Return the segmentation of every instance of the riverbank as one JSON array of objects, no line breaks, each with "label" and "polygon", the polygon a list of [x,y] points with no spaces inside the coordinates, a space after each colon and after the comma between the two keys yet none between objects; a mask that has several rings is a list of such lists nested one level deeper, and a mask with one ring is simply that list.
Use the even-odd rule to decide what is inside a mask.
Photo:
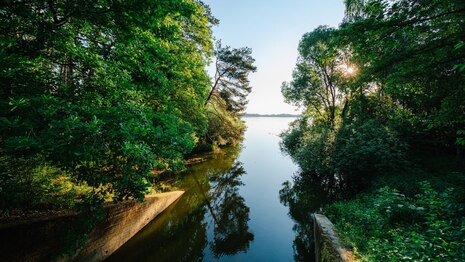
[{"label": "riverbank", "polygon": [[359,258],[365,261],[398,260],[428,261],[434,259],[439,259],[443,261],[465,261],[465,244],[463,240],[465,236],[465,171],[463,161],[447,157],[434,157],[430,156],[417,161],[414,168],[407,171],[382,176],[374,181],[370,188],[362,192],[352,199],[331,204],[324,208],[324,212],[334,223],[340,234],[344,244],[354,249]]}]

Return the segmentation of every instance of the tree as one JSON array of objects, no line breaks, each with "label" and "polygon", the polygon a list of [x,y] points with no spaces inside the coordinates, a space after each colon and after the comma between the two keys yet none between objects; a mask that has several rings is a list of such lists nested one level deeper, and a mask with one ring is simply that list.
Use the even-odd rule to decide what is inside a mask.
[{"label": "tree", "polygon": [[209,79],[205,71],[205,66],[212,53],[212,45],[209,13],[199,1],[191,0],[141,1],[74,1],[37,0],[33,1],[7,1],[1,3],[0,45],[0,148],[8,157],[29,159],[39,157],[91,186],[102,196],[112,193],[117,200],[132,197],[143,200],[153,169],[179,169],[183,163],[183,155],[190,152],[207,128],[207,120],[204,102],[208,94]]},{"label": "tree", "polygon": [[289,83],[283,83],[282,92],[287,101],[304,107],[305,111],[302,117],[297,121],[283,134],[282,148],[298,163],[304,174],[320,179],[326,184],[341,189],[358,189],[366,184],[374,175],[397,168],[403,161],[405,146],[397,136],[397,132],[388,125],[388,116],[394,116],[392,108],[392,101],[387,97],[380,94],[380,90],[375,83],[366,78],[361,80],[355,73],[364,67],[355,66],[352,56],[352,47],[341,39],[340,30],[321,26],[313,31],[304,35],[299,45],[299,57],[296,68],[293,73],[293,80]]},{"label": "tree", "polygon": [[303,106],[313,113],[312,119],[323,119],[333,127],[335,123],[337,109],[344,100],[347,93],[344,87],[342,73],[349,68],[347,60],[347,55],[342,48],[338,48],[333,41],[335,36],[336,30],[325,26],[321,26],[313,31],[304,35],[299,45],[299,56],[298,61],[293,73],[293,79],[290,83],[284,82],[281,88],[283,95],[288,103],[292,103],[299,106]]},{"label": "tree", "polygon": [[412,1],[404,0],[388,1],[378,0],[366,1],[354,0],[345,3],[362,3],[357,10],[364,14],[355,19],[348,19],[340,28],[340,40],[352,47],[354,59],[364,67],[360,72],[360,80],[364,82],[371,81],[376,82],[384,94],[388,94],[399,106],[403,110],[410,113],[410,128],[403,130],[403,136],[413,138],[409,142],[418,146],[428,146],[436,148],[451,148],[456,138],[456,130],[464,129],[465,123],[465,110],[463,102],[465,80],[458,71],[453,69],[455,65],[465,63],[465,49],[455,49],[454,46],[465,38],[465,33],[462,29],[465,25],[465,2],[459,0],[439,1]]},{"label": "tree", "polygon": [[215,68],[215,76],[209,94],[204,103],[207,110],[208,124],[207,131],[197,147],[198,151],[215,150],[217,146],[232,145],[236,144],[241,138],[245,129],[245,125],[240,118],[240,114],[244,111],[248,101],[246,99],[251,90],[249,79],[249,74],[256,71],[256,67],[253,64],[255,60],[251,57],[252,50],[246,47],[240,48],[223,47],[220,41],[217,41],[214,53],[216,57]]},{"label": "tree", "polygon": [[216,44],[215,52],[216,60],[215,64],[216,70],[213,84],[209,95],[205,103],[206,106],[213,96],[219,98],[224,101],[226,110],[234,114],[238,114],[244,111],[247,103],[246,97],[251,91],[250,83],[248,78],[250,73],[256,71],[256,68],[253,64],[255,60],[251,57],[252,50],[246,47],[240,48],[223,47],[219,40]]}]

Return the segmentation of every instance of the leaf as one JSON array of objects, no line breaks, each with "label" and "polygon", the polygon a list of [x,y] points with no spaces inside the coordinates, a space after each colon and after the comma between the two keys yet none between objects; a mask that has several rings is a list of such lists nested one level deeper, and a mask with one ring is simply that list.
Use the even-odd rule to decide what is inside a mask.
[{"label": "leaf", "polygon": [[463,47],[464,45],[465,47],[465,42],[463,41],[461,41],[454,46],[455,49],[459,49]]}]

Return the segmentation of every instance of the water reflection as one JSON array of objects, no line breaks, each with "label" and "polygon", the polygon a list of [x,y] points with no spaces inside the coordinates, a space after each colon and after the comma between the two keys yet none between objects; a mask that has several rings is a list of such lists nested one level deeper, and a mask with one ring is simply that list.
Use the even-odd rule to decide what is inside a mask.
[{"label": "water reflection", "polygon": [[215,260],[226,255],[233,255],[239,252],[246,252],[254,238],[248,224],[249,218],[249,207],[246,206],[244,198],[239,194],[239,188],[244,185],[241,179],[246,172],[241,162],[236,159],[241,148],[233,148],[224,151],[222,155],[209,155],[214,161],[198,164],[189,169],[178,183],[179,188],[184,188],[186,192],[176,205],[165,211],[163,215],[153,221],[132,239],[110,257],[108,261],[201,261],[209,252]]},{"label": "water reflection", "polygon": [[244,185],[240,178],[246,172],[241,162],[235,162],[231,168],[226,174],[212,177],[211,182],[211,198],[213,203],[211,212],[215,222],[214,233],[214,240],[211,246],[215,258],[219,258],[223,255],[233,255],[241,251],[245,252],[250,247],[250,242],[254,240],[254,235],[249,230],[248,224],[249,218],[249,209],[245,204],[245,200],[239,193],[239,187]]},{"label": "water reflection", "polygon": [[204,163],[193,165],[189,169],[177,183],[178,187],[187,191],[178,202],[160,215],[132,239],[110,257],[110,261],[293,261],[293,240],[295,236],[292,228],[295,223],[288,215],[288,208],[281,204],[278,193],[284,181],[291,179],[297,168],[288,157],[282,155],[279,146],[280,137],[276,136],[287,127],[292,118],[244,118],[248,126],[242,148],[234,148],[224,151],[222,155],[210,155],[211,159]]},{"label": "water reflection", "polygon": [[293,242],[294,252],[294,261],[315,261],[314,250],[313,222],[311,214],[318,211],[324,204],[334,199],[339,197],[340,191],[330,185],[333,185],[327,181],[308,174],[298,173],[293,177],[292,182],[288,181],[284,183],[282,188],[279,193],[281,202],[289,208],[289,214],[295,222],[293,229],[296,235]]}]

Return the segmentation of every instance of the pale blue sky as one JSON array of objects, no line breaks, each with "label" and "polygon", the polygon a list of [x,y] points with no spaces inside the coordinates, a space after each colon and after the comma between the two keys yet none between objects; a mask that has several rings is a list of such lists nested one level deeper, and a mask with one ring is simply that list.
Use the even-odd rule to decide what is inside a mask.
[{"label": "pale blue sky", "polygon": [[253,89],[249,97],[248,113],[272,114],[279,113],[295,113],[295,108],[284,103],[280,88],[282,82],[291,80],[291,76],[297,57],[297,46],[303,34],[311,31],[320,25],[329,25],[335,27],[342,22],[344,11],[343,0],[204,0],[210,6],[215,17],[220,20],[220,25],[213,27],[215,39],[222,39],[222,44],[237,47],[249,46],[253,51],[253,56],[256,60],[257,72],[251,75],[250,79]]}]

